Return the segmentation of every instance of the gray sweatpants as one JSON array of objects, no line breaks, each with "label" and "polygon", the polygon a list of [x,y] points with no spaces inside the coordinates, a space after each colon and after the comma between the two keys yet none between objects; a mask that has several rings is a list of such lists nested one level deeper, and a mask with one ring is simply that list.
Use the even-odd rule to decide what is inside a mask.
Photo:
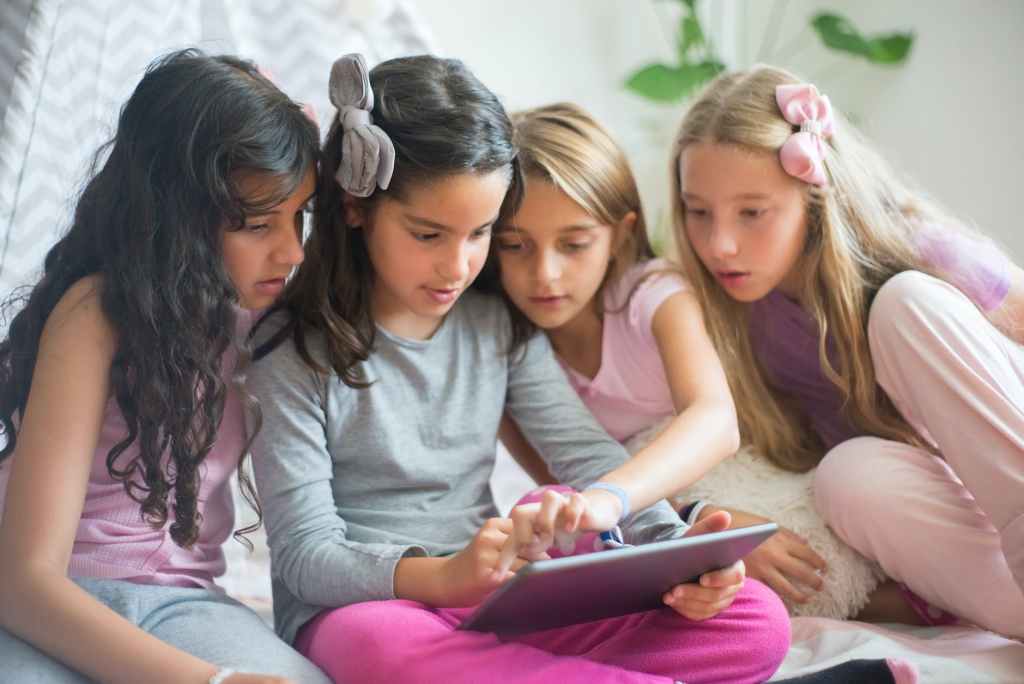
[{"label": "gray sweatpants", "polygon": [[[230,667],[239,671],[284,676],[302,684],[330,684],[325,674],[278,637],[254,611],[223,594],[198,588],[185,588],[137,584],[127,581],[81,578],[74,581],[103,603],[136,625],[171,645],[221,667]],[[5,684],[85,684],[91,680],[0,628],[0,680]]]}]

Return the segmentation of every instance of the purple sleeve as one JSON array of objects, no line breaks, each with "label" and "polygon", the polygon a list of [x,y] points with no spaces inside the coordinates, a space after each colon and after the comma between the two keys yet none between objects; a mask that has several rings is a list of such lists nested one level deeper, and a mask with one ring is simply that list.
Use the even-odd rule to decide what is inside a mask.
[{"label": "purple sleeve", "polygon": [[991,240],[983,237],[970,235],[954,230],[945,230],[935,226],[927,226],[922,228],[915,238],[920,257],[928,264],[941,272],[945,279],[962,291],[984,311],[989,312],[1001,305],[1009,291],[1010,283],[1009,259]]}]

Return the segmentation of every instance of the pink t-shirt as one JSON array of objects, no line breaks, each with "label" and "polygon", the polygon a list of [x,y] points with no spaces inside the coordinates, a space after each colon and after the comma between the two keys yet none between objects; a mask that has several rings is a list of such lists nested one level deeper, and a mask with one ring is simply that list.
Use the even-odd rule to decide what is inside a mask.
[{"label": "pink t-shirt", "polygon": [[[170,527],[173,522],[173,489],[168,497],[169,519],[161,528],[155,529],[142,518],[139,504],[128,496],[121,482],[113,479],[107,471],[106,461],[110,448],[126,436],[127,430],[123,415],[114,399],[109,400],[92,464],[85,498],[68,568],[68,576],[127,580],[144,584],[215,588],[214,578],[224,573],[226,566],[221,547],[234,528],[234,507],[229,481],[238,464],[245,434],[244,416],[240,400],[230,382],[235,363],[234,351],[229,351],[223,360],[222,375],[229,388],[216,442],[200,468],[200,484],[197,507],[202,518],[198,538],[191,549],[180,548],[170,537]],[[0,507],[2,511],[10,468],[6,461],[0,469]],[[241,334],[251,326],[251,313],[236,309]],[[117,460],[122,464],[139,454],[138,443],[133,443]]]},{"label": "pink t-shirt", "polygon": [[605,290],[601,364],[596,376],[591,380],[562,363],[572,385],[586,405],[612,437],[622,441],[663,419],[675,414],[675,408],[655,337],[652,331],[652,321],[660,305],[671,295],[686,289],[685,281],[676,273],[656,274],[645,280],[633,291],[634,285],[647,274],[670,266],[663,260],[657,259],[638,264],[623,275],[619,281]]}]

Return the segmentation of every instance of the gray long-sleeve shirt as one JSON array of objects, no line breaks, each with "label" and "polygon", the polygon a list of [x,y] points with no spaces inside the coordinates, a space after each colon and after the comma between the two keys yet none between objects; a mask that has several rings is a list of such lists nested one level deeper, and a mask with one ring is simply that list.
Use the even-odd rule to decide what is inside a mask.
[{"label": "gray long-sleeve shirt", "polygon": [[[600,427],[571,388],[544,335],[535,335],[523,353],[506,354],[512,327],[503,301],[471,290],[462,296],[433,337],[425,341],[403,339],[379,329],[374,351],[362,367],[371,387],[352,390],[335,375],[318,374],[304,363],[289,340],[251,368],[247,387],[261,402],[264,422],[253,447],[255,477],[268,528],[276,629],[290,642],[300,627],[322,609],[364,601],[394,598],[395,565],[405,556],[451,554],[465,547],[487,518],[498,515],[488,486],[496,456],[496,434],[505,407],[560,481],[581,489],[626,461],[629,454]],[[623,527],[627,542],[639,543],[681,536],[686,528],[665,502],[630,516]],[[323,339],[314,336],[310,347],[315,359],[324,364]],[[274,321],[268,321],[263,339],[274,330]]]}]

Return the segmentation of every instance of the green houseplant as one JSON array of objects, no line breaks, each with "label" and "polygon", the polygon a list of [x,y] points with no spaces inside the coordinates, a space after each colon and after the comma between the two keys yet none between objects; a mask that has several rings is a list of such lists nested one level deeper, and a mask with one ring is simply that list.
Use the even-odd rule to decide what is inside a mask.
[{"label": "green houseplant", "polygon": [[[703,28],[697,13],[697,0],[671,0],[681,5],[682,16],[673,37],[676,61],[672,63],[653,63],[639,69],[628,76],[625,85],[629,91],[655,102],[670,103],[681,101],[725,69],[726,67]],[[810,18],[809,25],[825,47],[831,50],[860,58],[877,65],[892,66],[902,64],[907,58],[915,40],[912,32],[895,32],[872,36],[864,36],[850,20],[836,13],[818,12]],[[775,13],[781,12],[782,5],[776,3]],[[778,26],[777,16],[768,24]]]}]

